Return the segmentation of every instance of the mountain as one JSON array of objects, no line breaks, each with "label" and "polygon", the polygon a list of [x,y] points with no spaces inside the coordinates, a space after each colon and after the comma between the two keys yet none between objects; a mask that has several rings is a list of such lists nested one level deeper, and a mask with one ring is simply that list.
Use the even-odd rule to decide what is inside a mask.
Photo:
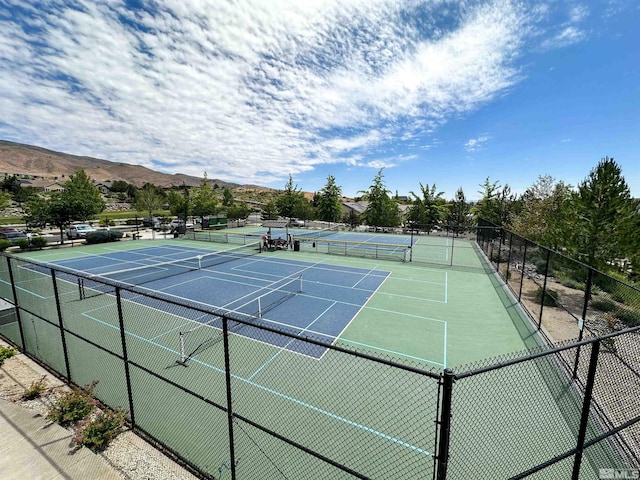
[{"label": "mountain", "polygon": [[[54,151],[39,147],[0,140],[0,174],[28,175],[50,179],[55,178],[65,180],[80,169],[84,170],[91,179],[100,182],[121,180],[140,187],[147,183],[165,187],[186,185],[191,186],[199,186],[202,178],[181,174],[168,174],[157,172],[142,166],[115,162],[90,157],[73,155]],[[215,179],[209,179],[210,183],[223,187],[236,188],[237,184],[222,181]]]}]

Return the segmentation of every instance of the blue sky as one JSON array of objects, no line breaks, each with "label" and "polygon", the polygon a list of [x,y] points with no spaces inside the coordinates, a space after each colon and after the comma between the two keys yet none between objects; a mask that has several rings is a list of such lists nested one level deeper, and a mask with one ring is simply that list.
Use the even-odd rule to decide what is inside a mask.
[{"label": "blue sky", "polygon": [[234,2],[218,0],[102,1],[0,0],[0,138],[70,153],[138,164],[160,171],[282,188],[290,176],[305,191],[320,190],[331,173],[348,197],[367,189],[381,167],[388,190],[404,195],[435,183],[449,200],[460,186],[472,201],[486,177],[520,194],[543,174],[576,186],[605,155],[616,158],[634,197],[640,195],[640,5],[635,0],[563,1],[313,0],[249,0]]}]

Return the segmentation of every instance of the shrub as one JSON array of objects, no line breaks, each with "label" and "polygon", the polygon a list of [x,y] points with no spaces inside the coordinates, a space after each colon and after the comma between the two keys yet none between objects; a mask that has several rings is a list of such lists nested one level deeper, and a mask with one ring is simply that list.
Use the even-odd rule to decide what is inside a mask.
[{"label": "shrub", "polygon": [[558,298],[558,292],[551,289],[547,288],[543,299],[543,290],[540,286],[536,291],[535,298],[536,302],[542,305],[547,306],[555,307],[559,304],[557,302]]},{"label": "shrub", "polygon": [[40,249],[46,246],[47,246],[47,241],[45,237],[41,236],[34,236],[31,241],[31,247],[36,248]]},{"label": "shrub", "polygon": [[0,251],[5,251],[5,250],[13,245],[10,241],[3,239],[1,240],[0,241]]},{"label": "shrub", "polygon": [[85,446],[94,452],[99,452],[105,449],[114,438],[123,431],[125,423],[125,412],[118,407],[115,411],[101,412],[91,419],[86,419],[80,422],[76,428],[73,440],[76,444]]},{"label": "shrub", "polygon": [[43,376],[42,378],[32,383],[31,386],[26,389],[25,390],[22,396],[22,400],[32,400],[40,397],[46,389],[46,385],[44,381],[47,376]]},{"label": "shrub", "polygon": [[28,239],[20,239],[15,242],[15,244],[21,249],[19,250],[26,251],[29,247],[29,243],[30,243]]},{"label": "shrub", "polygon": [[629,327],[640,325],[640,311],[635,310],[626,308],[618,308],[615,313],[615,316],[624,324]]},{"label": "shrub", "polygon": [[560,279],[560,283],[568,288],[584,291],[585,291],[585,285],[583,282],[579,282],[573,279],[569,278],[561,280]]},{"label": "shrub", "polygon": [[92,397],[97,381],[94,381],[91,385],[87,385],[82,389],[74,387],[69,391],[65,392],[49,409],[47,415],[47,419],[55,422],[63,426],[66,426],[85,418],[91,413],[97,403]]},{"label": "shrub", "polygon": [[615,302],[607,298],[596,298],[591,301],[590,306],[595,309],[599,310],[603,312],[611,312],[617,309],[617,306]]},{"label": "shrub", "polygon": [[15,355],[18,352],[12,347],[8,347],[0,346],[0,365],[2,365],[4,361],[5,360]]},{"label": "shrub", "polygon": [[537,259],[534,263],[534,264],[536,268],[536,272],[540,274],[545,274],[546,268],[547,268],[547,264],[546,259]]},{"label": "shrub", "polygon": [[87,234],[86,241],[88,244],[92,244],[105,243],[119,240],[123,237],[123,233],[118,231],[104,230],[98,230],[100,231],[91,232]]}]

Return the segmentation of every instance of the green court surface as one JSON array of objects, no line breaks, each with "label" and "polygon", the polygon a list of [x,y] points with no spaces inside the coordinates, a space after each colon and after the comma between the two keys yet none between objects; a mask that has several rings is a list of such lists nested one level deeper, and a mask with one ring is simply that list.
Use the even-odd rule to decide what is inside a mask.
[{"label": "green court surface", "polygon": [[[427,265],[421,260],[431,255],[445,256],[452,249],[444,243],[447,239],[421,237],[413,250],[414,262],[398,262],[288,250],[262,253],[260,257],[291,259],[331,265],[339,265],[391,272],[388,277],[337,339],[342,344],[440,368],[449,368],[494,356],[522,350],[531,345],[531,331],[527,320],[491,272],[482,268],[482,259],[478,252],[467,243],[464,247],[457,247],[456,255],[464,257],[466,266],[476,264],[476,268],[458,268],[454,266]],[[21,257],[50,262],[81,256],[169,243],[202,248],[204,244],[214,250],[233,249],[237,244],[210,243],[180,239],[121,242],[102,245],[86,245],[52,251],[35,251]],[[420,249],[424,242],[429,248]]]}]

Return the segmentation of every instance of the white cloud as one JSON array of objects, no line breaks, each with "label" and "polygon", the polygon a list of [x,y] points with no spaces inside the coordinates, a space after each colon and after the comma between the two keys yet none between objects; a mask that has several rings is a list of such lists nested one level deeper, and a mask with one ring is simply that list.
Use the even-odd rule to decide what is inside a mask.
[{"label": "white cloud", "polygon": [[470,139],[465,143],[464,147],[466,151],[471,152],[476,152],[484,148],[484,144],[488,141],[490,137],[486,136],[478,136],[480,137]]},{"label": "white cloud", "polygon": [[[550,35],[543,40],[541,45],[543,49],[563,48],[583,41],[588,38],[588,34],[583,25],[586,21],[591,13],[589,8],[586,5],[580,4],[567,5],[567,9],[564,13],[566,19],[561,23],[553,26],[550,30]],[[548,10],[545,14],[551,14]]]},{"label": "white cloud", "polygon": [[74,153],[154,167],[156,159],[169,171],[250,183],[268,183],[313,169],[315,165],[340,162],[374,167],[393,166],[394,162],[362,161],[389,142],[413,142],[459,113],[470,111],[487,102],[519,80],[519,71],[515,62],[528,31],[525,14],[517,4],[502,0],[461,4],[391,0],[292,2],[286,0],[231,2],[167,0],[146,11],[129,11],[121,1],[104,2],[51,0],[47,2],[11,6],[25,9],[25,25],[6,21],[0,31],[0,82],[1,136]]}]

